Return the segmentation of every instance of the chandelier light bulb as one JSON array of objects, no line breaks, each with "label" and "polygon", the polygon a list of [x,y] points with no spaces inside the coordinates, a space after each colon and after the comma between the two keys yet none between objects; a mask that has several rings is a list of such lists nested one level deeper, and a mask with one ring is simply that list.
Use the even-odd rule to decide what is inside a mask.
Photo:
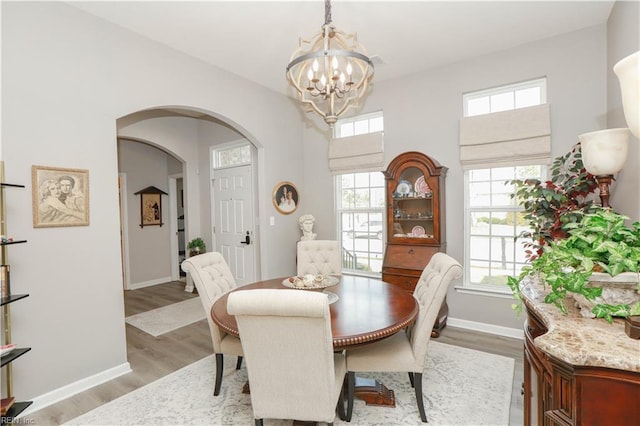
[{"label": "chandelier light bulb", "polygon": [[352,66],[350,62],[347,63],[347,69],[346,67],[347,73],[350,77],[351,76],[353,71],[353,70]]},{"label": "chandelier light bulb", "polygon": [[315,74],[318,70],[319,69],[319,65],[317,59],[314,59],[312,66],[313,71]]},{"label": "chandelier light bulb", "polygon": [[325,86],[326,84],[326,78],[324,74],[322,74],[320,80],[321,87]]}]

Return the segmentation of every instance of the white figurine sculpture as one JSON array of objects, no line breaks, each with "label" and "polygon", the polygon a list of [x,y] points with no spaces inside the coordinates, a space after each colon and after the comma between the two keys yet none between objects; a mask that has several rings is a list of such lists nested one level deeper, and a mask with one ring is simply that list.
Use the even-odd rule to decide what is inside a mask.
[{"label": "white figurine sculpture", "polygon": [[301,241],[311,240],[315,240],[317,235],[316,233],[313,233],[313,228],[315,220],[314,216],[310,214],[305,214],[300,217],[298,222],[301,230],[302,230],[303,234],[301,238]]}]

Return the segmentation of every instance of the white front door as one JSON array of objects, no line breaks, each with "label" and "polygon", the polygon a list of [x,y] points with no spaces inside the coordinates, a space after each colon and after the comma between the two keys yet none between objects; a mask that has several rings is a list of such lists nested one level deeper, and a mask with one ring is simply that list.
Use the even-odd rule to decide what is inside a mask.
[{"label": "white front door", "polygon": [[213,191],[214,232],[215,248],[222,254],[229,265],[238,285],[250,283],[255,281],[255,261],[256,257],[254,240],[254,202],[252,170],[252,165],[241,166],[214,170],[212,183]]}]

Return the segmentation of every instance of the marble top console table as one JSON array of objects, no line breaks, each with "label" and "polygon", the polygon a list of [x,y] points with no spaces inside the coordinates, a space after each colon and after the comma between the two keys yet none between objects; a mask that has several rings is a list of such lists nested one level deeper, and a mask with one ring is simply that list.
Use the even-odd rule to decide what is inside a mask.
[{"label": "marble top console table", "polygon": [[521,290],[527,315],[525,327],[524,387],[525,425],[585,425],[594,424],[619,425],[640,424],[640,340],[631,339],[624,331],[624,320],[616,319],[612,325],[602,319],[588,319],[581,316],[578,309],[567,300],[568,315],[564,315],[555,305],[543,303],[548,290],[535,280],[524,281]]}]

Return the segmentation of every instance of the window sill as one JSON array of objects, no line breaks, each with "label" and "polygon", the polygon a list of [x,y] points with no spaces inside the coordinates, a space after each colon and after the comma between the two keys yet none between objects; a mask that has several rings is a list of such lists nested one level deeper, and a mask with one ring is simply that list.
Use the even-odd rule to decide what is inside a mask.
[{"label": "window sill", "polygon": [[506,288],[489,287],[468,285],[466,286],[456,286],[454,287],[457,292],[465,294],[477,295],[507,299],[513,299],[513,295],[510,289]]}]

